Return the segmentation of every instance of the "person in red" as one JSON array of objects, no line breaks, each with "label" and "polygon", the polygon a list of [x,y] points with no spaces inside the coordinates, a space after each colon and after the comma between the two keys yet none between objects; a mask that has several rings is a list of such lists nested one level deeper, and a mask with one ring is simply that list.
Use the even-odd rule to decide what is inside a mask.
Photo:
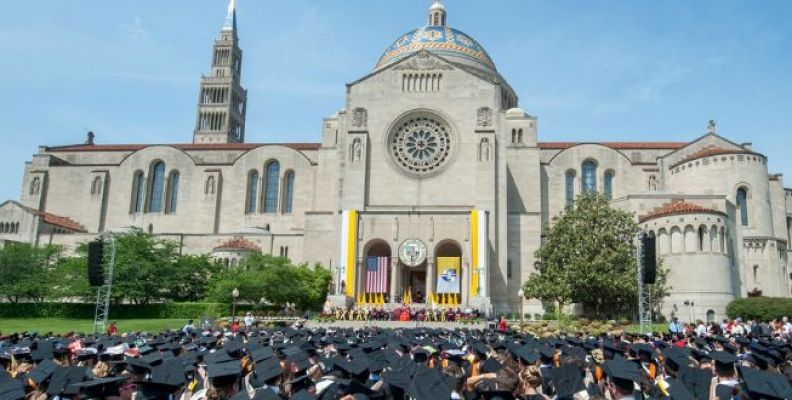
[{"label": "person in red", "polygon": [[108,328],[108,335],[110,336],[114,336],[117,332],[118,330],[115,321],[112,321]]},{"label": "person in red", "polygon": [[232,332],[235,336],[238,333],[240,326],[239,320],[235,319],[232,326]]},{"label": "person in red", "polygon": [[504,315],[501,315],[500,318],[498,326],[498,331],[505,332],[507,328],[507,323]]}]

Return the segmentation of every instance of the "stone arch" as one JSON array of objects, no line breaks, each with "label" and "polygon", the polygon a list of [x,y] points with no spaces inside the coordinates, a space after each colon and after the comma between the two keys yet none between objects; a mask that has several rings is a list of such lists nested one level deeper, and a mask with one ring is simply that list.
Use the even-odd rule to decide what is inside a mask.
[{"label": "stone arch", "polygon": [[684,237],[680,228],[676,226],[671,228],[671,254],[679,254],[684,252]]},{"label": "stone arch", "polygon": [[102,181],[101,177],[97,176],[95,176],[92,182],[90,194],[95,195],[100,195],[102,192]]},{"label": "stone arch", "polygon": [[714,322],[715,320],[715,314],[714,310],[710,309],[706,311],[706,318],[707,322]]},{"label": "stone arch", "polygon": [[[471,293],[472,288],[468,287],[473,283],[468,279],[467,279],[469,271],[465,271],[466,267],[462,262],[462,257],[463,253],[462,246],[454,240],[448,239],[439,242],[435,248],[434,254],[436,262],[437,270],[436,274],[438,281],[447,272],[441,270],[441,265],[437,260],[442,257],[455,257],[459,258],[459,274],[456,278],[458,281],[457,289],[458,287],[457,304],[461,303],[465,293]],[[437,288],[438,284],[432,286],[433,293]],[[430,282],[434,282],[433,278]]]},{"label": "stone arch", "polygon": [[698,243],[697,250],[700,252],[711,252],[711,247],[709,241],[709,233],[707,227],[704,225],[699,225],[697,232],[697,240],[698,238],[697,245]]},{"label": "stone arch", "polygon": [[583,193],[597,193],[598,189],[597,174],[598,174],[599,164],[594,158],[586,158],[581,164],[581,174],[580,185],[581,183],[580,192]]},{"label": "stone arch", "polygon": [[485,137],[480,140],[479,149],[479,161],[484,162],[489,162],[491,155],[491,148],[490,144],[489,139]]},{"label": "stone arch", "polygon": [[511,142],[512,144],[516,144],[517,142],[517,131],[516,129],[512,129],[511,134]]},{"label": "stone arch", "polygon": [[709,234],[710,252],[715,253],[720,252],[721,248],[719,245],[719,238],[718,229],[716,225],[710,226]]},{"label": "stone arch", "polygon": [[691,225],[687,225],[684,230],[684,244],[683,248],[685,253],[692,253],[697,251],[698,247],[698,241],[695,228]]},{"label": "stone arch", "polygon": [[[391,293],[391,285],[393,285],[391,277],[391,262],[393,255],[393,249],[387,241],[382,239],[374,239],[367,242],[363,249],[364,259],[357,278],[359,283],[358,290],[359,293],[367,293],[368,264],[371,257],[377,258],[376,262],[378,268],[384,265],[386,269],[384,272],[384,287],[382,292],[375,293]],[[384,264],[379,262],[380,257],[386,257]]]},{"label": "stone arch", "polygon": [[721,227],[720,232],[720,236],[719,247],[722,253],[724,254],[728,254],[728,250],[726,238],[727,231],[726,231],[725,227]]},{"label": "stone arch", "polygon": [[206,180],[204,193],[206,194],[204,195],[214,195],[216,191],[216,180],[214,176],[210,175]]},{"label": "stone arch", "polygon": [[656,249],[658,254],[668,254],[671,252],[670,245],[670,239],[667,231],[664,227],[658,230],[657,237],[657,245]]}]

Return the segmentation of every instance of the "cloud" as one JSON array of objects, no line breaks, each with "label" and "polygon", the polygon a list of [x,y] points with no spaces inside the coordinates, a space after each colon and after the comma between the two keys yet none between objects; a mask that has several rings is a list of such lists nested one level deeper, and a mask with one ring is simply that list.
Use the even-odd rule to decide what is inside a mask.
[{"label": "cloud", "polygon": [[125,38],[132,40],[142,41],[146,41],[146,42],[151,40],[151,36],[147,30],[143,26],[142,20],[139,17],[135,16],[131,22],[123,22],[121,25],[122,33]]}]

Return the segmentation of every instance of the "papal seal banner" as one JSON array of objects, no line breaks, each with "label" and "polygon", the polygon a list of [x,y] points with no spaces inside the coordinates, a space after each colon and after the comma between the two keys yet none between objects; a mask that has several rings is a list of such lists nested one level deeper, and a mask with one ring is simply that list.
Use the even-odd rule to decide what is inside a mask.
[{"label": "papal seal banner", "polygon": [[425,262],[427,254],[427,250],[424,243],[417,239],[407,239],[399,246],[399,259],[405,266],[412,267],[417,267]]}]

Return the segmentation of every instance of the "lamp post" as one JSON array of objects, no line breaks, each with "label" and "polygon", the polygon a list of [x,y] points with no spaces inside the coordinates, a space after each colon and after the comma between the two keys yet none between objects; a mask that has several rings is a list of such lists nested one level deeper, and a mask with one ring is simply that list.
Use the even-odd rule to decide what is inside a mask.
[{"label": "lamp post", "polygon": [[237,298],[239,297],[239,292],[237,288],[234,288],[232,291],[232,326],[235,323],[236,307]]},{"label": "lamp post", "polygon": [[524,324],[523,302],[524,300],[525,293],[522,288],[518,290],[519,302],[520,323],[520,330],[522,333],[522,328]]}]

